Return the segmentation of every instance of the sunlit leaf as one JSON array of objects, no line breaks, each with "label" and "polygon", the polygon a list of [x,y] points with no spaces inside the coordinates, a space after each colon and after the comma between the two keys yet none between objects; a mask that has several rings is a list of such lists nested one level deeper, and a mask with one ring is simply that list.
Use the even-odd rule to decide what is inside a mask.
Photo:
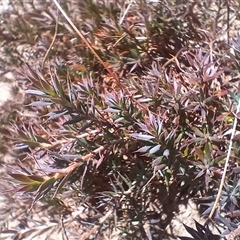
[{"label": "sunlit leaf", "polygon": [[57,111],[51,112],[46,115],[47,116],[49,117],[49,120],[58,118],[68,113],[68,110],[64,110],[66,111]]},{"label": "sunlit leaf", "polygon": [[25,93],[30,94],[36,95],[39,96],[47,96],[45,93],[39,90],[25,90]]},{"label": "sunlit leaf", "polygon": [[71,171],[67,173],[60,181],[55,192],[54,193],[53,198],[57,197],[56,196],[63,187],[67,182],[70,177],[72,173],[72,171]]},{"label": "sunlit leaf", "polygon": [[42,183],[41,184],[38,188],[34,199],[33,202],[33,204],[42,197],[49,191],[50,191],[50,190],[55,182],[56,182],[56,180],[53,176],[53,178],[49,178],[49,179]]},{"label": "sunlit leaf", "polygon": [[194,126],[191,127],[194,132],[197,136],[205,138],[205,134],[200,131],[197,127],[192,127]]},{"label": "sunlit leaf", "polygon": [[155,146],[149,150],[149,154],[154,154],[155,153],[160,149],[161,145],[159,145],[159,144]]},{"label": "sunlit leaf", "polygon": [[148,141],[154,138],[154,136],[143,134],[134,133],[129,135],[137,139],[144,141]]},{"label": "sunlit leaf", "polygon": [[39,107],[52,105],[53,103],[52,102],[42,101],[37,101],[33,102],[27,106]]},{"label": "sunlit leaf", "polygon": [[146,153],[151,147],[152,146],[146,146],[139,148],[136,152]]}]

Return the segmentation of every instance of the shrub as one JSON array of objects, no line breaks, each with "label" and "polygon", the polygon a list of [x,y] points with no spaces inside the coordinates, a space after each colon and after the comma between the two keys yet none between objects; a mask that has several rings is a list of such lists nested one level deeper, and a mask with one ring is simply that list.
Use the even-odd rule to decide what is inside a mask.
[{"label": "shrub", "polygon": [[[199,194],[204,197],[204,215],[209,215],[220,192],[219,208],[215,212],[215,220],[223,222],[230,232],[238,228],[238,220],[232,214],[236,211],[238,204],[239,171],[237,161],[239,156],[238,145],[238,126],[233,127],[234,122],[238,123],[239,102],[238,88],[234,82],[238,80],[239,58],[239,39],[233,37],[230,10],[234,11],[236,18],[239,7],[238,1],[226,2],[216,5],[216,1],[206,1],[201,3],[172,1],[159,2],[151,1],[139,1],[127,3],[123,1],[92,1],[88,0],[81,3],[63,1],[59,2],[75,25],[81,32],[77,34],[72,28],[53,3],[45,2],[42,9],[30,9],[18,22],[9,34],[16,42],[23,39],[34,46],[33,61],[26,62],[21,57],[18,63],[21,67],[21,79],[26,85],[26,93],[33,96],[26,99],[29,113],[35,113],[34,117],[19,118],[9,129],[16,150],[24,152],[18,163],[10,167],[9,176],[21,183],[15,192],[23,192],[32,198],[30,209],[40,203],[42,208],[48,207],[49,215],[61,216],[60,220],[65,237],[80,235],[86,239],[93,235],[99,239],[107,235],[113,240],[114,235],[120,239],[143,238],[150,239],[169,237],[164,230],[173,218],[173,211],[182,200]],[[204,232],[202,225],[196,225],[201,237]],[[219,192],[219,187],[224,179],[224,190]],[[227,27],[229,33],[223,38]],[[226,155],[230,148],[231,156]],[[84,41],[89,42],[87,48]],[[223,167],[227,160],[227,168]]]}]

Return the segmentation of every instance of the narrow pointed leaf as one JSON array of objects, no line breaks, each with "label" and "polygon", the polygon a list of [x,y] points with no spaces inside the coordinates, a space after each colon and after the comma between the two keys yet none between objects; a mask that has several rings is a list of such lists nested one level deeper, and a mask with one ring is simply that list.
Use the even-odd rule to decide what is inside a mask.
[{"label": "narrow pointed leaf", "polygon": [[138,152],[145,153],[152,147],[150,146],[145,146],[143,147],[142,147],[135,152]]},{"label": "narrow pointed leaf", "polygon": [[155,153],[160,149],[161,145],[159,144],[155,146],[149,151],[149,154],[154,154]]},{"label": "narrow pointed leaf", "polygon": [[134,134],[131,134],[129,135],[137,139],[145,141],[148,141],[154,138],[155,137],[150,135],[144,134],[132,133]]},{"label": "narrow pointed leaf", "polygon": [[10,175],[10,176],[17,180],[21,182],[28,183],[30,183],[34,181],[35,180],[30,179],[29,176],[22,174],[7,173]]}]

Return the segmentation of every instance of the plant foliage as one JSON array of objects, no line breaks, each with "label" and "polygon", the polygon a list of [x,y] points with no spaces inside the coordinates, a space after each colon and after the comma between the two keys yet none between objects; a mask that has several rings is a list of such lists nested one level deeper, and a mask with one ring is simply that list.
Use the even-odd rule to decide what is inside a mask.
[{"label": "plant foliage", "polygon": [[[239,5],[238,1],[152,1],[141,0],[137,1],[101,1],[87,0],[83,1],[58,1],[61,6],[81,33],[83,38],[75,31],[53,2],[43,0],[41,5],[32,3],[26,6],[21,1],[11,2],[11,8],[3,15],[10,18],[12,27],[5,23],[1,28],[4,38],[9,44],[2,43],[2,48],[9,57],[1,61],[14,65],[16,75],[25,91],[26,96],[24,109],[28,114],[18,116],[8,129],[9,138],[19,156],[15,163],[8,166],[8,176],[6,180],[14,183],[14,192],[29,198],[29,209],[47,209],[48,215],[62,226],[58,230],[67,239],[81,235],[82,239],[90,239],[93,235],[97,239],[148,239],[173,238],[165,229],[173,219],[173,212],[182,201],[200,194],[204,210],[203,215],[209,215],[214,205],[224,171],[229,143],[233,143],[224,186],[214,220],[223,223],[226,231],[221,234],[236,233],[239,223],[236,213],[239,202],[239,125],[238,123],[232,140],[234,118],[239,123],[239,115],[237,108],[239,100],[239,37],[235,33],[234,21],[239,21]],[[208,229],[196,222],[196,231],[185,225],[186,230],[196,239],[220,239]],[[26,57],[26,44],[22,55],[14,45],[25,42],[31,50]],[[57,228],[54,224],[49,226],[50,232]],[[90,47],[85,46],[86,39]]]}]

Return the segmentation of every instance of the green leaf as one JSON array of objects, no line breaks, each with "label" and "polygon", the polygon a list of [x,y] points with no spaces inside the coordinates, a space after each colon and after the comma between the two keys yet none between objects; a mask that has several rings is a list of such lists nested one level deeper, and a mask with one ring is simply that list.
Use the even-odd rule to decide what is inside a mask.
[{"label": "green leaf", "polygon": [[50,178],[41,184],[37,190],[37,193],[33,201],[32,205],[38,200],[42,197],[48,192],[49,192],[52,187],[56,181],[57,180],[53,177],[51,178]]},{"label": "green leaf", "polygon": [[40,147],[40,143],[32,141],[22,141],[22,143],[28,145],[28,146],[33,148]]},{"label": "green leaf", "polygon": [[40,185],[34,184],[28,184],[30,185],[26,185],[16,190],[16,192],[32,192],[36,191],[39,186]]},{"label": "green leaf", "polygon": [[72,171],[71,171],[66,174],[68,175],[65,175],[62,179],[61,181],[60,179],[60,182],[55,192],[54,193],[53,198],[55,198],[57,194],[58,192],[59,194],[59,192],[63,187],[68,180],[72,173]]},{"label": "green leaf", "polygon": [[205,134],[201,132],[198,128],[192,126],[191,128],[197,136],[204,138],[205,138]]}]

